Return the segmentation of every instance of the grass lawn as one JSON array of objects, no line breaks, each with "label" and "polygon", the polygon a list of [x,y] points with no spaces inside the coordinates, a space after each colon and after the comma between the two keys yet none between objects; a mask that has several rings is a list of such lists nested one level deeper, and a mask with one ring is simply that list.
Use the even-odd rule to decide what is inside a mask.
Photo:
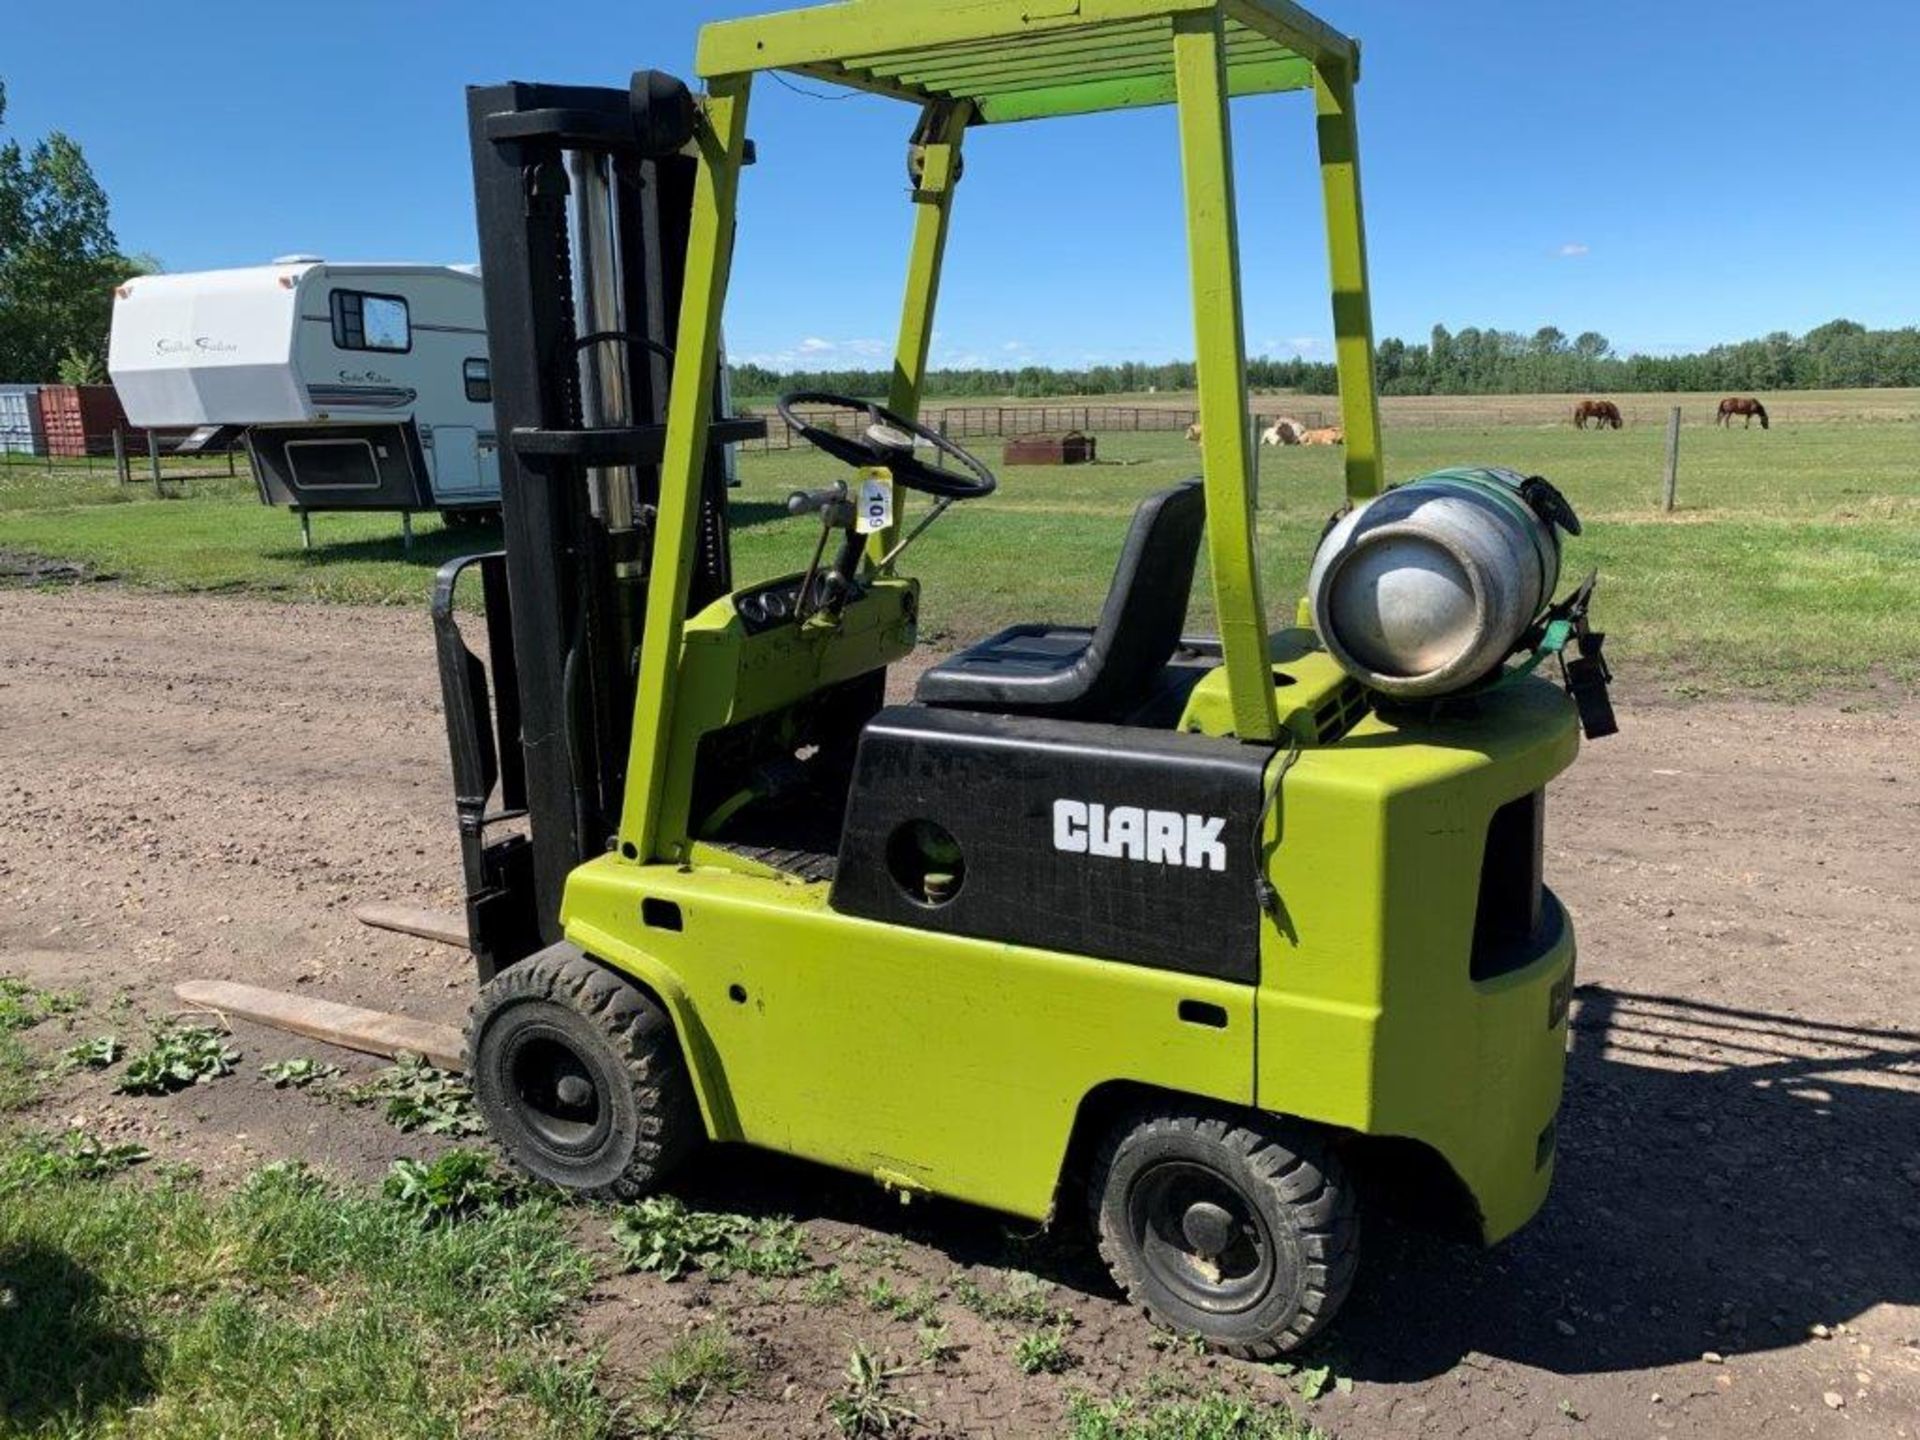
[{"label": "grass lawn", "polygon": [[[1682,449],[1679,511],[1666,517],[1658,509],[1664,435],[1654,426],[1582,434],[1565,425],[1389,428],[1390,471],[1401,478],[1462,461],[1500,463],[1549,476],[1568,492],[1589,528],[1568,550],[1569,576],[1597,566],[1602,576],[1597,613],[1621,669],[1651,673],[1688,691],[1749,690],[1791,696],[1883,677],[1905,685],[1920,680],[1920,425],[1891,421],[1783,424],[1768,432],[1688,427]],[[0,549],[82,562],[142,585],[374,603],[423,604],[432,572],[445,558],[496,542],[490,533],[446,532],[430,517],[420,522],[412,555],[403,555],[395,516],[316,516],[316,550],[303,553],[293,517],[259,505],[247,480],[194,481],[191,499],[155,501],[146,490],[121,491],[107,477],[55,476],[27,467],[0,471]],[[1098,466],[1006,469],[995,497],[958,508],[917,544],[908,567],[926,582],[923,633],[935,643],[961,643],[1016,619],[1089,620],[1097,610],[1134,501],[1149,490],[1195,472],[1196,450],[1176,434],[1103,435]],[[1277,622],[1290,616],[1315,541],[1340,492],[1340,456],[1331,450],[1264,450],[1259,519],[1268,605]],[[744,455],[736,508],[736,572],[745,580],[804,566],[813,534],[808,523],[785,518],[779,503],[793,486],[826,484],[840,472],[824,457],[801,450]],[[1189,623],[1204,628],[1213,618],[1203,573]],[[981,441],[982,455],[997,461],[999,441]]]}]

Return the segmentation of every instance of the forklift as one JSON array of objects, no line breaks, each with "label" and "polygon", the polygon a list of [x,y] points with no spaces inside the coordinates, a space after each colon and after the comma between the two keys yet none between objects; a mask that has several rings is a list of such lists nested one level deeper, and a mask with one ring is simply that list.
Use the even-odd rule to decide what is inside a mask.
[{"label": "forklift", "polygon": [[[1604,703],[1604,669],[1580,603],[1530,609],[1501,666],[1440,698],[1374,685],[1304,600],[1293,626],[1271,629],[1258,554],[1229,122],[1232,97],[1309,90],[1316,106],[1345,431],[1347,519],[1402,492],[1384,485],[1357,159],[1358,45],[1286,0],[853,0],[705,26],[698,88],[650,70],[622,90],[518,83],[468,92],[501,470],[504,548],[443,569],[433,601],[479,990],[467,1033],[470,1080],[495,1138],[531,1175],[585,1196],[624,1202],[661,1188],[701,1142],[744,1143],[866,1176],[906,1198],[934,1194],[1046,1224],[1085,1216],[1117,1284],[1157,1322],[1242,1357],[1274,1357],[1320,1332],[1348,1294],[1360,1250],[1353,1168],[1371,1149],[1404,1151],[1492,1244],[1536,1213],[1552,1179],[1574,963],[1573,928],[1541,876],[1544,787],[1576,758],[1582,713]],[[1201,475],[1139,502],[1099,616],[1017,625],[927,668],[910,703],[888,703],[887,672],[914,652],[923,595],[905,562],[945,515],[995,492],[987,464],[918,418],[951,213],[969,129],[1141,106],[1174,106],[1181,138],[1203,438]],[[724,446],[765,433],[763,421],[721,414],[720,334],[756,77],[767,71],[898,99],[911,106],[906,179],[915,218],[890,396],[785,395],[780,414],[822,456],[822,484],[790,499],[794,569],[775,578],[737,578],[730,558]],[[1183,634],[1201,544],[1208,556],[1218,636]],[[1533,670],[1579,643],[1566,692]],[[458,623],[465,571],[478,574],[483,619]],[[1350,583],[1392,587],[1391,567],[1355,565]],[[1506,487],[1505,471],[1448,484]]]}]

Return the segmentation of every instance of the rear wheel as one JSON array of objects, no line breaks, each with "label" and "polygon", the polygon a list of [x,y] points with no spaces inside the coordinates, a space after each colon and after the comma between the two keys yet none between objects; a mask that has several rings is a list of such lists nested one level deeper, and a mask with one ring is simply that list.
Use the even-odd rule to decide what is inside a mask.
[{"label": "rear wheel", "polygon": [[655,1002],[613,971],[568,945],[556,945],[503,971],[483,989],[471,1013],[468,1032],[468,1070],[475,1098],[493,1134],[512,1161],[537,1178],[596,1199],[628,1200],[657,1188],[704,1133],[670,1020]]},{"label": "rear wheel", "polygon": [[1296,1348],[1326,1326],[1347,1295],[1356,1266],[1358,1221],[1352,1194],[1338,1163],[1315,1134],[1262,1119],[1233,1120],[1171,1113],[1146,1115],[1116,1128],[1094,1165],[1090,1199],[1102,1255],[1118,1285],[1157,1322],[1247,1359],[1267,1359]]}]

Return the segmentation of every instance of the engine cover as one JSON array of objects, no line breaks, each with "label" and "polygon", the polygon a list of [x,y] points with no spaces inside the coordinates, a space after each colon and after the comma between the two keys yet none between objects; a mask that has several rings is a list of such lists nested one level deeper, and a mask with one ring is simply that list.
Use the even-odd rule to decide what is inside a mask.
[{"label": "engine cover", "polygon": [[831,904],[838,912],[898,924],[1246,983],[1257,983],[1259,911],[1256,841],[1270,748],[1176,732],[917,707],[881,711],[862,733]]}]

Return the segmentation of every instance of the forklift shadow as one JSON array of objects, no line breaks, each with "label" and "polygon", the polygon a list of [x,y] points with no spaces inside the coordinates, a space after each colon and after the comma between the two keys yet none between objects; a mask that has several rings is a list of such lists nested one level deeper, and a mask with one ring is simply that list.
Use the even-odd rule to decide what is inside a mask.
[{"label": "forklift shadow", "polygon": [[791,1218],[806,1224],[840,1224],[872,1232],[848,1252],[859,1259],[863,1248],[886,1253],[906,1241],[936,1253],[940,1259],[924,1277],[937,1284],[954,1268],[985,1266],[1028,1272],[1058,1287],[1117,1304],[1125,1303],[1099,1259],[1078,1207],[1053,1229],[939,1196],[917,1197],[909,1204],[868,1179],[796,1158],[742,1146],[708,1146],[675,1183],[676,1193],[694,1209],[736,1212],[762,1218]]},{"label": "forklift shadow", "polygon": [[1578,994],[1553,1196],[1534,1225],[1489,1253],[1441,1241],[1402,1223],[1373,1227],[1357,1288],[1327,1347],[1344,1373],[1374,1381],[1412,1380],[1442,1374],[1474,1351],[1566,1375],[1637,1369],[1784,1347],[1881,1304],[1920,1305],[1920,1033],[1810,1021],[1684,999],[1582,986]]},{"label": "forklift shadow", "polygon": [[498,527],[465,529],[420,529],[415,533],[410,550],[400,534],[327,542],[317,541],[310,551],[296,544],[264,552],[267,559],[321,567],[338,564],[372,562],[392,563],[433,571],[451,559],[500,550],[501,542]]},{"label": "forklift shadow", "polygon": [[0,1246],[0,1353],[11,1361],[0,1369],[0,1428],[7,1433],[69,1434],[92,1430],[95,1422],[139,1406],[154,1395],[155,1377],[146,1343],[140,1336],[103,1327],[96,1317],[110,1308],[101,1279],[68,1254],[35,1241],[14,1247]]},{"label": "forklift shadow", "polygon": [[768,501],[732,499],[728,508],[729,527],[737,530],[789,519],[791,515],[784,501]]}]

